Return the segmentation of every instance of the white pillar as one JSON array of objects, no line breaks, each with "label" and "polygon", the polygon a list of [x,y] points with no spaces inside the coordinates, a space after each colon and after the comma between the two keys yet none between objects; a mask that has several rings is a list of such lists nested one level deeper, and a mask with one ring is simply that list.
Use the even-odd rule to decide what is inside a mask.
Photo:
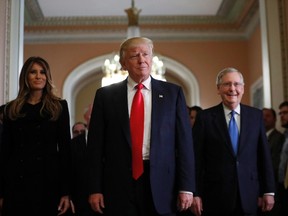
[{"label": "white pillar", "polygon": [[259,0],[260,17],[261,27],[262,52],[263,78],[264,103],[264,107],[272,107],[277,111],[280,103],[283,102],[284,98],[283,73],[282,61],[281,52],[281,42],[279,14],[279,8],[278,1],[264,0]]},{"label": "white pillar", "polygon": [[8,100],[12,100],[13,99],[17,96],[18,88],[18,79],[21,68],[23,64],[23,55],[24,33],[24,0],[10,0],[11,4],[10,30],[9,40],[9,67],[8,71],[9,75],[9,80],[8,85],[9,83],[8,92]]},{"label": "white pillar", "polygon": [[0,1],[0,105],[4,104],[5,102],[6,96],[5,98],[6,93],[5,88],[6,76],[5,78],[6,60],[6,52],[7,36],[6,38],[7,32],[7,16],[8,0],[4,0]]}]

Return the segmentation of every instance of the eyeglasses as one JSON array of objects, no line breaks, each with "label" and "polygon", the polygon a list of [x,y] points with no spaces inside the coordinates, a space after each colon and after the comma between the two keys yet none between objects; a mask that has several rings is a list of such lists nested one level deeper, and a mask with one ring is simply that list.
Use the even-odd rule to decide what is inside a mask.
[{"label": "eyeglasses", "polygon": [[224,87],[225,88],[229,88],[233,86],[236,88],[239,88],[243,86],[244,84],[245,83],[236,82],[232,83],[234,82],[225,82],[220,84],[218,84]]},{"label": "eyeglasses", "polygon": [[279,115],[284,115],[288,114],[288,111],[281,111],[280,110]]}]

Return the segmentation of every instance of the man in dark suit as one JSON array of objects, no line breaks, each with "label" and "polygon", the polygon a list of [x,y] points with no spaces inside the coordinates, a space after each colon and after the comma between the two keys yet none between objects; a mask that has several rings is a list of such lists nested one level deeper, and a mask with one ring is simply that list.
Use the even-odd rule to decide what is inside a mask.
[{"label": "man in dark suit", "polygon": [[268,141],[270,148],[272,161],[275,179],[275,182],[278,182],[278,171],[280,160],[280,156],[283,144],[285,140],[285,136],[279,131],[275,128],[277,119],[276,113],[274,109],[270,108],[263,108],[262,110],[263,114],[264,124]]},{"label": "man in dark suit", "polygon": [[266,132],[266,135],[268,139],[272,161],[276,189],[275,198],[275,203],[273,209],[269,212],[265,212],[259,211],[258,215],[277,216],[279,215],[279,211],[280,209],[279,204],[278,183],[278,173],[280,160],[280,156],[283,144],[285,140],[285,136],[279,131],[275,128],[277,119],[276,112],[273,108],[263,108],[262,110],[263,114],[264,124]]},{"label": "man in dark suit", "polygon": [[[194,155],[191,128],[187,111],[185,99],[181,88],[177,85],[153,79],[150,75],[153,53],[153,43],[149,38],[136,37],[124,41],[120,48],[120,62],[123,69],[128,71],[129,75],[125,81],[98,89],[94,101],[88,136],[89,181],[89,199],[92,209],[109,216],[152,216],[161,215],[170,216],[175,215],[177,208],[184,211],[191,206],[195,187],[194,174]],[[131,131],[137,129],[141,124],[133,126],[129,121],[133,98],[136,91],[135,86],[142,83],[144,87],[141,91],[144,101],[144,129],[142,145],[141,163],[145,168],[139,178],[134,176],[132,148],[134,144],[131,140]]]},{"label": "man in dark suit", "polygon": [[89,166],[88,168],[87,153],[87,134],[88,130],[87,129],[89,125],[92,105],[90,104],[85,111],[83,116],[86,121],[85,123],[80,121],[75,123],[72,127],[72,131],[73,137],[71,141],[72,166],[73,176],[72,180],[71,203],[73,204],[71,209],[72,211],[71,215],[84,216],[90,216],[97,215],[91,208],[88,202],[88,172]]},{"label": "man in dark suit", "polygon": [[73,138],[71,141],[72,168],[72,173],[73,177],[71,181],[72,183],[71,195],[71,199],[74,205],[74,209],[73,210],[77,216],[91,216],[96,214],[91,208],[88,202],[88,171],[87,154],[86,135],[87,133],[85,129],[84,132],[82,132]]},{"label": "man in dark suit", "polygon": [[3,124],[3,117],[4,109],[5,105],[1,105],[0,108],[0,151],[1,149],[1,141],[2,139],[1,140],[2,136]]},{"label": "man in dark suit", "polygon": [[288,183],[286,182],[288,175],[287,171],[288,169],[288,118],[288,101],[283,101],[279,106],[279,114],[281,122],[281,126],[285,129],[284,131],[285,141],[284,141],[281,153],[280,160],[278,176],[279,185],[278,192],[279,190],[280,206],[280,214],[278,215],[288,215],[288,204],[287,206],[288,200],[288,186],[284,184]]},{"label": "man in dark suit", "polygon": [[[242,74],[237,70],[233,68],[227,68],[218,73],[216,82],[218,93],[222,99],[222,103],[201,112],[197,115],[195,124],[193,130],[193,137],[195,148],[196,174],[196,180],[197,184],[194,201],[191,210],[197,215],[211,216],[224,215],[230,216],[257,215],[258,197],[263,196],[260,204],[263,211],[270,211],[274,204],[275,184],[270,152],[264,128],[262,111],[255,108],[240,104],[244,91],[244,80]],[[229,134],[230,128],[238,130],[232,135]]]}]

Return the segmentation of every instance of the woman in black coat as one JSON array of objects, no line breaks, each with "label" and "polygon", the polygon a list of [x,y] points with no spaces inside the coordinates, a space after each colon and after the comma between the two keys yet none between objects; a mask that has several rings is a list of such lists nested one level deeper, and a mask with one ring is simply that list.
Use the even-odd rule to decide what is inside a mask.
[{"label": "woman in black coat", "polygon": [[17,98],[6,105],[4,112],[2,146],[0,158],[0,204],[3,216],[16,216],[20,215],[39,216],[53,216],[64,214],[70,206],[70,202],[69,198],[70,190],[69,182],[71,170],[70,166],[71,162],[70,143],[71,138],[70,134],[69,115],[67,103],[54,95],[51,75],[48,63],[43,59],[39,57],[30,57],[24,64],[20,74],[19,85],[19,90]]}]

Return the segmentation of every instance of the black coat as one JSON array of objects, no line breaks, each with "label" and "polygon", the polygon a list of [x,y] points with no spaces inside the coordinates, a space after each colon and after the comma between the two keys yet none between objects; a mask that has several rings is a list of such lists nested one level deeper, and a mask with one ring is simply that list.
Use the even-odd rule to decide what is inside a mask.
[{"label": "black coat", "polygon": [[66,101],[62,99],[61,104],[63,109],[58,121],[53,121],[49,120],[49,115],[41,116],[40,113],[42,102],[34,105],[28,104],[23,105],[21,112],[26,114],[25,116],[13,121],[4,116],[2,144],[0,174],[0,196],[4,198],[3,211],[3,215],[45,215],[50,216],[57,215],[59,201],[61,196],[69,195],[70,191],[69,181],[70,179],[71,167],[70,140],[71,142],[70,130],[68,106]]},{"label": "black coat", "polygon": [[90,216],[96,214],[91,208],[89,203],[88,202],[88,168],[86,140],[85,134],[81,134],[76,137],[72,139],[71,143],[72,163],[73,171],[72,182],[72,186],[71,197],[75,207],[76,215],[83,216]]}]

